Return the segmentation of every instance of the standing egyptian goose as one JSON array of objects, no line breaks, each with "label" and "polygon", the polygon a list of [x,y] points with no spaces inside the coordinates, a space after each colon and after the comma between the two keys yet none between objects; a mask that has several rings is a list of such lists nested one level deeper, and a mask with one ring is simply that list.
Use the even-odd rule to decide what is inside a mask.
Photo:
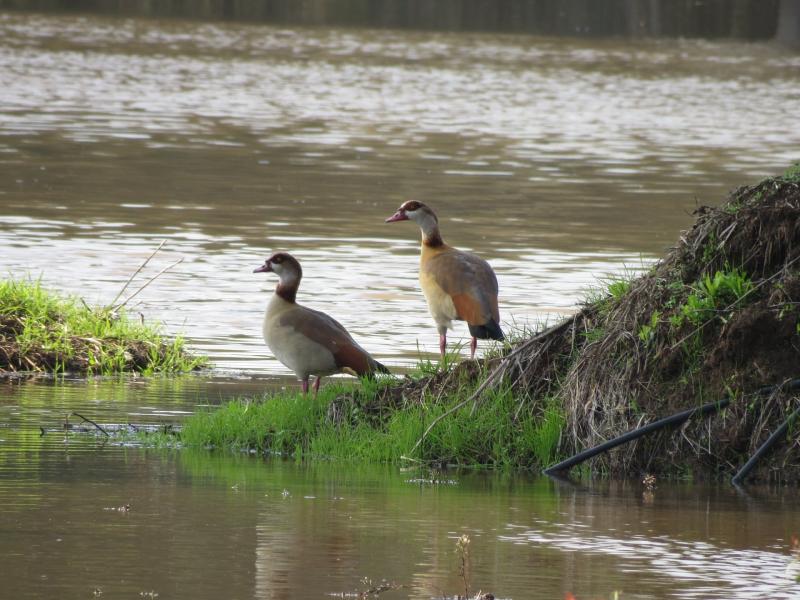
[{"label": "standing egyptian goose", "polygon": [[462,320],[467,322],[471,336],[471,358],[474,358],[478,338],[504,340],[504,335],[499,325],[498,288],[496,275],[486,261],[470,253],[458,250],[444,243],[439,231],[438,220],[434,212],[423,203],[412,200],[404,203],[386,222],[411,220],[419,224],[422,234],[419,280],[440,336],[440,352],[444,358],[446,345],[446,333],[453,320]]},{"label": "standing egyptian goose", "polygon": [[322,376],[345,371],[362,376],[376,371],[388,373],[388,369],[369,355],[351,336],[341,324],[326,314],[297,304],[295,298],[302,276],[302,270],[298,261],[288,253],[279,252],[274,254],[253,272],[274,272],[279,276],[279,282],[267,306],[263,324],[263,338],[278,360],[294,372],[301,381],[303,392],[308,393],[309,375],[315,375],[314,392],[316,396]]}]

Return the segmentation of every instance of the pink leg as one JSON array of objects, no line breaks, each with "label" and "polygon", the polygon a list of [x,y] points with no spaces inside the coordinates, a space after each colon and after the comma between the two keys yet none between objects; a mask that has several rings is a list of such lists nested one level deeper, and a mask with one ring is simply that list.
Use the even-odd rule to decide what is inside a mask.
[{"label": "pink leg", "polygon": [[307,377],[301,381],[302,389],[303,393],[306,394],[308,393],[309,383],[308,377]]},{"label": "pink leg", "polygon": [[474,359],[475,354],[477,346],[477,339],[476,337],[472,337],[470,348],[471,350],[471,354],[470,359]]},{"label": "pink leg", "polygon": [[314,393],[314,399],[317,396],[320,384],[322,378],[321,376],[317,376],[313,387]]},{"label": "pink leg", "polygon": [[444,359],[446,351],[446,333],[440,333],[440,352],[442,359]]}]

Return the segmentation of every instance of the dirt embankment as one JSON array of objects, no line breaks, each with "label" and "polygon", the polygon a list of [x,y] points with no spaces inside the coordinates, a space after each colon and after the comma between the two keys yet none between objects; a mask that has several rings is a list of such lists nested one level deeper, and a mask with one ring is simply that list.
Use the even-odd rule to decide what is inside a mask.
[{"label": "dirt embankment", "polygon": [[23,345],[18,340],[24,329],[23,318],[16,315],[0,315],[0,374],[23,372],[28,373],[34,372],[84,374],[95,372],[102,372],[102,364],[93,361],[91,357],[114,356],[114,372],[142,372],[155,363],[167,360],[170,349],[166,344],[159,345],[141,340],[98,339],[86,336],[70,336],[61,348],[48,347],[38,342],[33,342]]},{"label": "dirt embankment", "polygon": [[[690,472],[698,476],[734,472],[798,404],[797,398],[780,392],[763,398],[752,397],[753,390],[800,376],[800,177],[773,178],[735,191],[719,208],[699,208],[696,222],[669,253],[647,273],[632,282],[629,289],[617,299],[610,298],[586,309],[575,321],[583,339],[570,350],[577,355],[563,374],[559,394],[567,409],[571,434],[565,446],[579,450],[656,419],[730,394],[733,400],[729,408],[712,418],[691,420],[679,432],[669,431],[642,440],[602,459],[605,467],[613,471]],[[763,466],[760,477],[800,480],[800,438],[795,430]]]},{"label": "dirt embankment", "polygon": [[[521,344],[505,358],[490,360],[489,371],[498,367],[521,400],[515,419],[523,411],[539,411],[554,399],[562,404],[568,422],[559,449],[566,456],[597,444],[652,421],[730,395],[731,406],[712,417],[692,419],[678,429],[666,430],[620,447],[593,460],[592,469],[633,476],[644,472],[699,477],[730,476],[800,403],[798,395],[779,391],[759,398],[752,393],[759,388],[800,377],[800,172],[799,166],[785,175],[735,190],[721,206],[698,208],[696,223],[660,261],[637,279],[612,283],[608,295],[588,305],[566,322]],[[753,475],[761,479],[800,481],[800,426],[799,422]],[[478,374],[475,363],[461,363],[456,374],[446,373],[385,392],[384,401],[394,404],[428,391],[436,395],[453,381]]]}]

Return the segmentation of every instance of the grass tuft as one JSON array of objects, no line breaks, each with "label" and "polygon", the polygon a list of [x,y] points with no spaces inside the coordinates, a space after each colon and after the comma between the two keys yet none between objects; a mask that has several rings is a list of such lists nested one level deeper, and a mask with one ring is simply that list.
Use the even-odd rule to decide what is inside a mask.
[{"label": "grass tuft", "polygon": [[[392,378],[362,379],[359,384],[333,382],[323,388],[315,400],[312,396],[286,392],[257,401],[240,399],[209,411],[195,414],[187,420],[181,433],[181,442],[187,446],[225,448],[301,458],[317,458],[398,464],[415,444],[429,423],[471,394],[481,381],[464,376],[439,397],[425,391],[419,400],[396,407],[381,407],[383,393],[399,383]],[[512,419],[518,404],[509,384],[491,389],[473,414],[469,405],[440,422],[428,435],[414,459],[427,463],[502,468],[532,468],[546,466],[555,458],[565,419],[557,404],[553,402],[537,413],[525,412]]]},{"label": "grass tuft", "polygon": [[195,369],[207,363],[204,358],[191,356],[186,352],[183,338],[179,336],[173,339],[164,338],[157,326],[141,323],[127,317],[125,312],[90,306],[76,297],[61,297],[43,288],[39,280],[0,280],[0,349],[0,370],[25,371],[70,372],[108,374],[130,371],[146,374],[183,372]]},{"label": "grass tuft", "polygon": [[790,182],[796,183],[800,183],[800,162],[795,163],[790,167],[783,173],[782,178]]}]

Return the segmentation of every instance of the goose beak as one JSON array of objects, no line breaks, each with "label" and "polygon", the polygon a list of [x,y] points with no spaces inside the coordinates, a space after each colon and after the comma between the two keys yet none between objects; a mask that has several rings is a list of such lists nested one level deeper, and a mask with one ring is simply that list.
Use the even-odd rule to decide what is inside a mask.
[{"label": "goose beak", "polygon": [[272,268],[271,263],[268,261],[263,264],[265,265],[260,266],[253,270],[253,273],[268,272],[272,272]]},{"label": "goose beak", "polygon": [[410,220],[406,214],[404,210],[398,210],[395,214],[385,220],[386,223],[397,222],[397,221]]}]

